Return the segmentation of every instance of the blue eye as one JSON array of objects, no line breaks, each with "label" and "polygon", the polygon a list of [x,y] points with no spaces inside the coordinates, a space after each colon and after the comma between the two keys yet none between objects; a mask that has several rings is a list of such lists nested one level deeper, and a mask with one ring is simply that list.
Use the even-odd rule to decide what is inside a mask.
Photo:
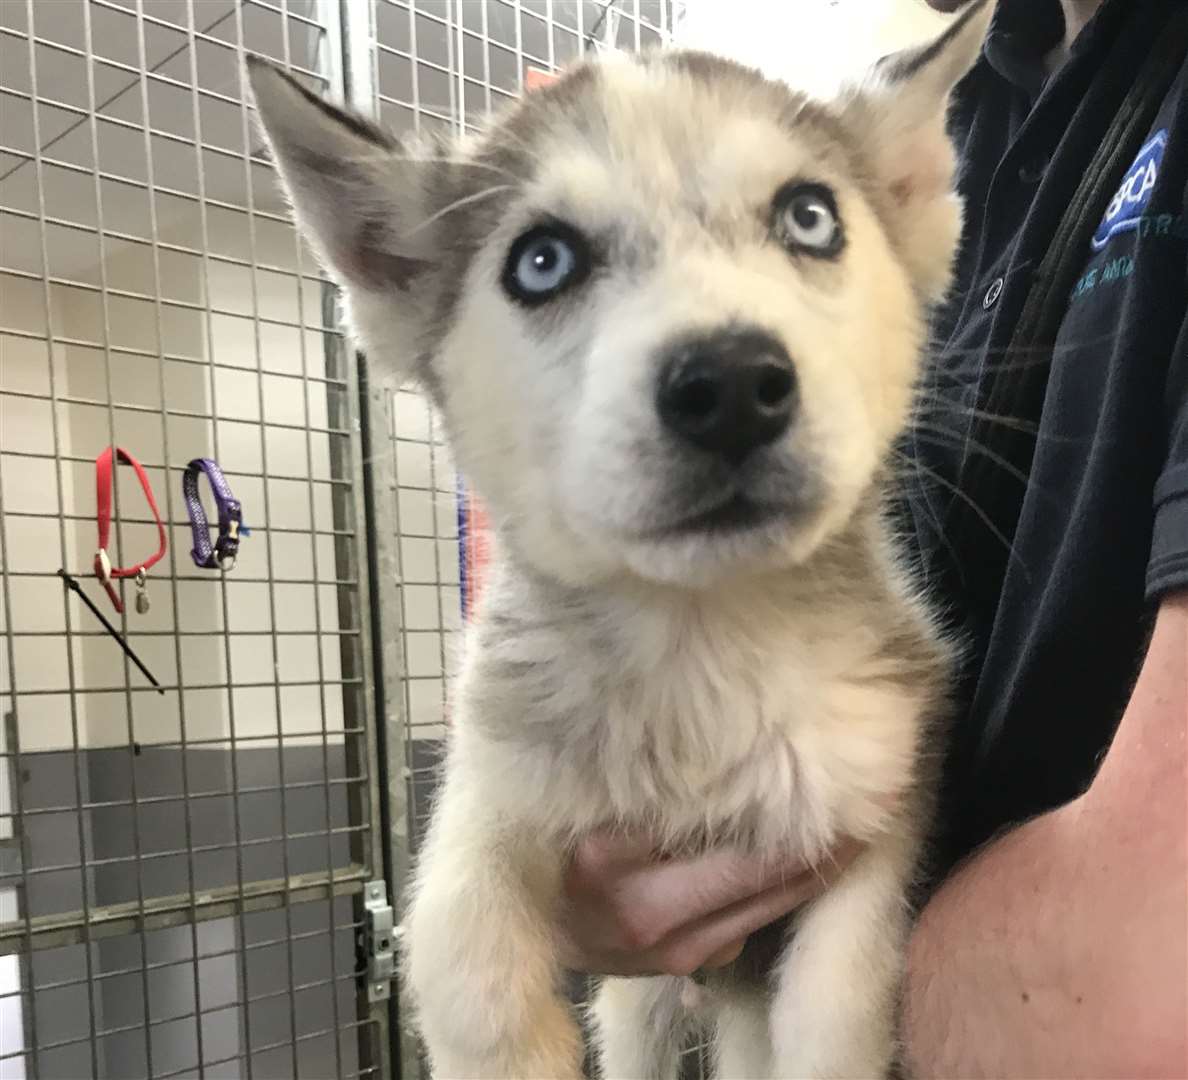
[{"label": "blue eye", "polygon": [[560,238],[545,236],[533,242],[522,252],[516,266],[515,273],[517,284],[526,292],[536,294],[554,292],[567,280],[576,264],[575,254],[568,244]]},{"label": "blue eye", "polygon": [[784,211],[783,226],[788,238],[803,247],[820,249],[830,246],[836,232],[837,225],[832,213],[823,200],[813,195],[802,195],[795,198]]},{"label": "blue eye", "polygon": [[542,303],[584,278],[589,272],[589,250],[583,238],[575,231],[559,223],[538,226],[523,234],[513,243],[504,269],[503,285],[512,298],[528,305]]},{"label": "blue eye", "polygon": [[777,193],[773,207],[773,230],[780,242],[791,250],[821,256],[834,256],[840,251],[843,241],[842,229],[833,194],[824,185],[805,183],[791,183]]}]

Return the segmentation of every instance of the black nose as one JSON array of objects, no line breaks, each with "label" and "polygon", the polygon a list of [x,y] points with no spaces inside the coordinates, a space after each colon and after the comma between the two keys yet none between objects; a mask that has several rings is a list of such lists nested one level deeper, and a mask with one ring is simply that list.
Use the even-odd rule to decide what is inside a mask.
[{"label": "black nose", "polygon": [[762,331],[734,329],[683,342],[671,349],[661,369],[657,395],[658,414],[668,429],[693,445],[738,464],[759,447],[772,442],[787,430],[797,397],[795,371],[785,348],[775,339]]}]

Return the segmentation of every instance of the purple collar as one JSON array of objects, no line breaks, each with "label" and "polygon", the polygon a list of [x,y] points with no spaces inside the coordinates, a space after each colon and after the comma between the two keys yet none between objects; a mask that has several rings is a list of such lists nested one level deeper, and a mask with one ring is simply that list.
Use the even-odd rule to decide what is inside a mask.
[{"label": "purple collar", "polygon": [[[248,530],[242,526],[242,506],[234,497],[218,464],[210,458],[197,458],[190,461],[183,475],[183,495],[192,530],[194,546],[190,553],[197,567],[229,571],[235,567],[241,534],[247,536]],[[198,480],[200,472],[206,474],[216,502],[218,518],[218,536],[212,546],[208,523],[198,491]]]}]

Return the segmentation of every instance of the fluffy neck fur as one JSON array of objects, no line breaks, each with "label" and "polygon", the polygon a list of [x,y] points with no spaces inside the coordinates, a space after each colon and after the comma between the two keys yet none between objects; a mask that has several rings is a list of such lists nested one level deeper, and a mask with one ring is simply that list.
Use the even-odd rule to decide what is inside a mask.
[{"label": "fluffy neck fur", "polygon": [[937,711],[944,651],[927,618],[896,570],[880,515],[868,510],[805,565],[694,591],[627,581],[582,591],[536,576],[503,548],[470,638],[458,692],[457,753],[481,755],[485,768],[506,769],[504,813],[551,823],[564,842],[595,826],[647,827],[657,832],[673,850],[729,841],[777,855],[794,850],[817,858],[841,834],[868,836],[887,829],[900,811],[895,799],[918,779],[913,770],[927,717]]}]

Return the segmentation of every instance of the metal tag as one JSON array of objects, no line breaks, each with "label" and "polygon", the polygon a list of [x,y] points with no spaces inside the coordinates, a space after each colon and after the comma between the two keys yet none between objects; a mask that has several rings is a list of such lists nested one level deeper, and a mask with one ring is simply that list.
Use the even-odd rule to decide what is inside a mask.
[{"label": "metal tag", "polygon": [[137,594],[135,600],[135,607],[138,614],[146,614],[150,609],[151,605],[147,594],[146,585],[147,576],[145,570],[142,568],[137,571],[136,579]]}]

